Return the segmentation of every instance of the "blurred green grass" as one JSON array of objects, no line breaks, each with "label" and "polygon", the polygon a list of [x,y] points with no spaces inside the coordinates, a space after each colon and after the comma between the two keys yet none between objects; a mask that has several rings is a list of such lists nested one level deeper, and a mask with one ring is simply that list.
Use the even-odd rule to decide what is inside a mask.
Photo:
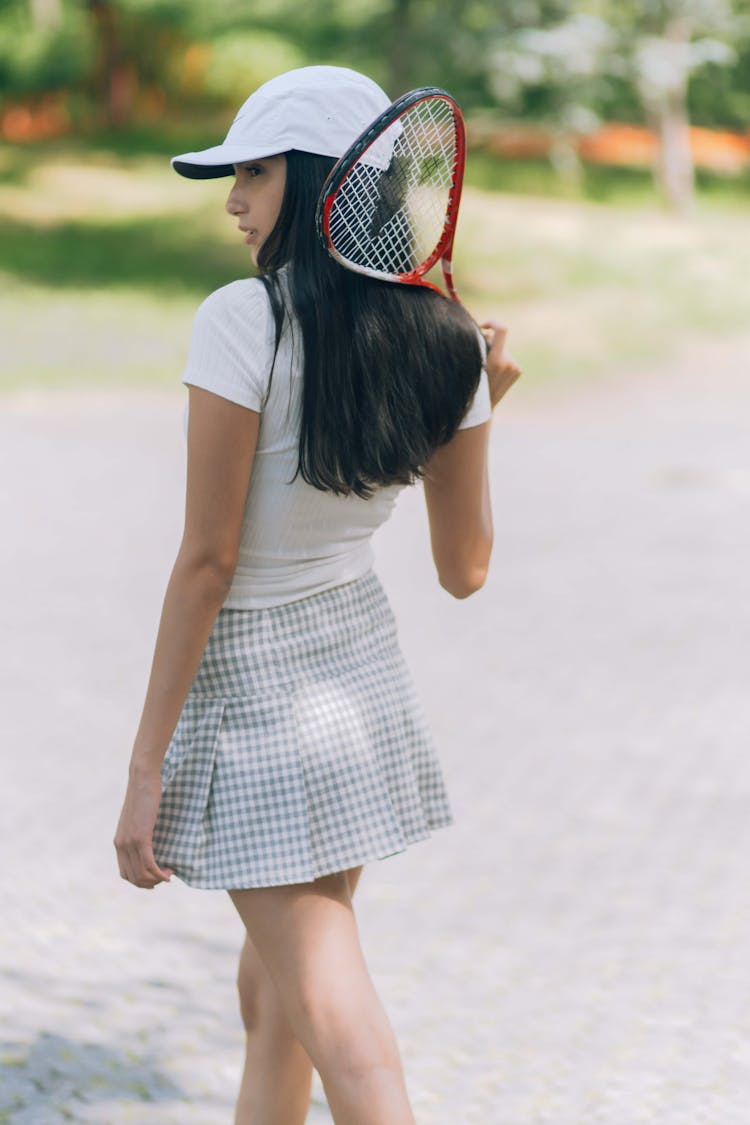
[{"label": "blurred green grass", "polygon": [[[668,356],[695,336],[746,330],[749,291],[746,263],[750,218],[745,204],[750,194],[742,181],[700,183],[696,213],[688,219],[665,214],[656,203],[646,174],[588,168],[580,196],[574,199],[543,162],[512,163],[472,153],[457,237],[456,278],[463,300],[479,320],[489,315],[509,323],[511,344],[530,382],[591,377]],[[182,181],[171,171],[166,154],[184,146],[165,143],[161,153],[155,137],[134,156],[124,144],[106,149],[75,142],[3,151],[0,161],[0,331],[3,341],[0,389],[44,385],[177,385],[187,349],[192,316],[201,298],[217,287],[252,271],[249,255],[224,207],[229,181]]]},{"label": "blurred green grass", "polygon": [[[579,181],[572,183],[559,176],[547,159],[515,159],[511,161],[479,149],[471,151],[467,165],[466,180],[470,185],[490,191],[594,202],[659,209],[655,196],[653,178],[650,169],[624,166],[619,167],[596,164],[581,164]],[[699,212],[721,209],[747,209],[750,204],[750,170],[740,175],[723,175],[702,169],[696,169],[696,205]]]},{"label": "blurred green grass", "polygon": [[114,222],[96,221],[69,221],[41,228],[31,223],[0,219],[0,268],[27,284],[62,289],[97,289],[113,287],[135,290],[167,290],[201,293],[225,283],[230,274],[225,247],[207,242],[196,226],[186,227],[184,220],[155,216]]}]

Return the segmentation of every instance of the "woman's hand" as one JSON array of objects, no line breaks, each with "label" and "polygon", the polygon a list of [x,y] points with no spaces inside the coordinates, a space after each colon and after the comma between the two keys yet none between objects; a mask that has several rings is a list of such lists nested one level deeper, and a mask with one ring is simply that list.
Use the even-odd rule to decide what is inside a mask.
[{"label": "woman's hand", "polygon": [[521,375],[521,369],[510,354],[505,348],[505,342],[507,335],[507,328],[494,321],[487,321],[480,326],[483,334],[489,346],[489,350],[486,359],[486,366],[489,382],[491,404],[493,409]]},{"label": "woman's hand", "polygon": [[158,883],[169,880],[173,872],[168,868],[161,869],[156,863],[152,847],[152,835],[161,798],[161,782],[160,771],[149,770],[131,771],[127,789],[114,841],[121,876],[138,887],[153,889]]}]

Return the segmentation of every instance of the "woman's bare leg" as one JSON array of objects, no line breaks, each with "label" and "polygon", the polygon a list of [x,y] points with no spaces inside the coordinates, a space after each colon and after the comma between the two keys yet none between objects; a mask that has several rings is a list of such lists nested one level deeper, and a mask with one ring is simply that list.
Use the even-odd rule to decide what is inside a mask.
[{"label": "woman's bare leg", "polygon": [[[350,885],[346,872],[308,884],[229,892],[274,987],[290,1029],[320,1073],[336,1125],[414,1125],[395,1038],[364,963],[352,907]],[[268,1125],[282,1118],[258,1118],[242,1117],[242,1125]],[[299,1119],[286,1117],[283,1125],[291,1125]]]},{"label": "woman's bare leg", "polygon": [[[235,1125],[304,1125],[308,1113],[313,1067],[308,1055],[297,1039],[285,1014],[279,995],[248,933],[240,956],[238,980],[241,1013],[246,1032],[246,1053],[244,1070],[236,1107]],[[354,892],[361,873],[361,867],[346,872],[350,895]]]},{"label": "woman's bare leg", "polygon": [[297,1039],[282,1009],[276,990],[248,935],[241,952],[238,975],[241,1013],[246,1033],[245,1064],[236,1107],[235,1125],[304,1125],[308,1113],[312,1075],[312,1067],[309,1057]]}]

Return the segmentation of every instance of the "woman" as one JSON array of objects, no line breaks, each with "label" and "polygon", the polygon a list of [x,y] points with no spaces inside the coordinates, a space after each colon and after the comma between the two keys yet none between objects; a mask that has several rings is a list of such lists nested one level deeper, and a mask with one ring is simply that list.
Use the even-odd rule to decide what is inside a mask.
[{"label": "woman", "polygon": [[490,412],[520,372],[504,351],[504,328],[485,326],[491,342],[485,368],[477,328],[461,307],[429,290],[380,282],[345,271],[320,248],[314,229],[315,201],[331,164],[389,102],[382,90],[364,76],[343,68],[310,67],[285,74],[261,87],[242,107],[223,145],[172,160],[185,177],[235,176],[226,206],[250,248],[261,277],[234,282],[207,297],[196,317],[184,381],[189,387],[187,494],[184,534],[166,593],[154,659],[115,841],[121,876],[148,889],[176,875],[192,886],[227,889],[247,931],[237,976],[248,1052],[235,1118],[237,1125],[297,1125],[308,1113],[312,1066],[316,1066],[338,1125],[404,1125],[413,1122],[396,1041],[363,962],[351,901],[364,862],[398,852],[451,819],[443,779],[396,640],[392,613],[371,567],[371,533],[387,518],[399,489],[424,475],[433,553],[440,583],[457,598],[473,593],[484,583],[493,539],[486,469]]}]

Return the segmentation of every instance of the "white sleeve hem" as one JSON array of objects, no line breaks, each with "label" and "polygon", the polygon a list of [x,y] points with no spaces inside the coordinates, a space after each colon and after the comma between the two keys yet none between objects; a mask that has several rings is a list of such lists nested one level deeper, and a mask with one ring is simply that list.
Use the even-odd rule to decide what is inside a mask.
[{"label": "white sleeve hem", "polygon": [[465,429],[477,426],[486,422],[491,418],[492,412],[489,389],[489,384],[486,370],[483,366],[480,381],[472,401],[457,429]]},{"label": "white sleeve hem", "polygon": [[260,396],[250,387],[240,387],[233,381],[222,379],[213,374],[207,376],[204,372],[194,371],[188,368],[182,377],[181,382],[187,386],[193,386],[210,392],[233,403],[261,413],[263,404]]}]

